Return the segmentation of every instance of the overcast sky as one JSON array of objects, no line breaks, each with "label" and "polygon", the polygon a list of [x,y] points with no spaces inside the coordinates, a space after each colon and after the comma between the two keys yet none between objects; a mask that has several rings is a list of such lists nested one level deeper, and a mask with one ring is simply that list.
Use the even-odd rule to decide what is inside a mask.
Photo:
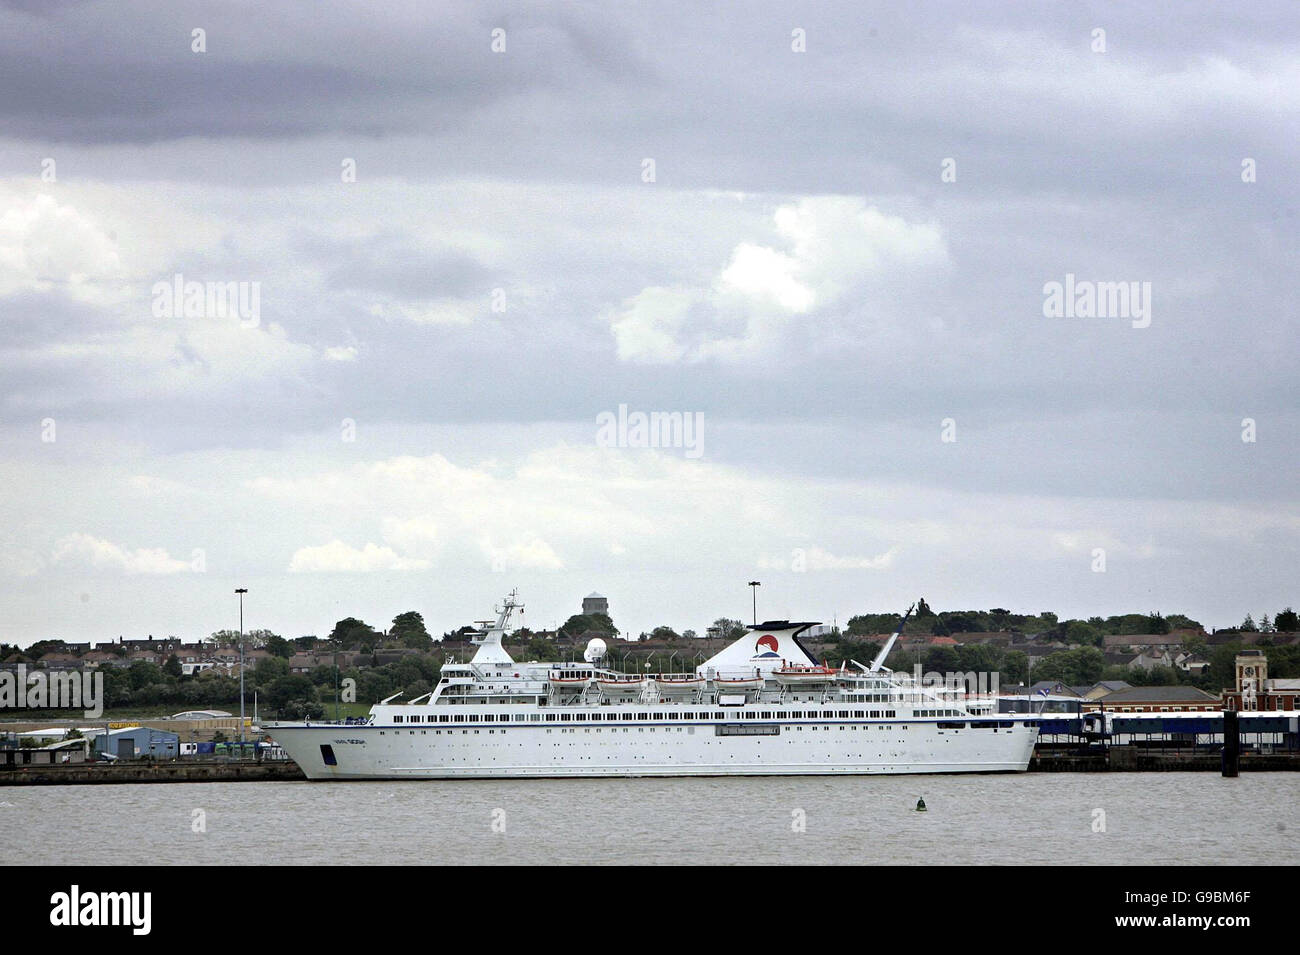
[{"label": "overcast sky", "polygon": [[[659,3],[133,3],[0,1],[0,642],[204,634],[238,625],[235,586],[248,587],[245,626],[321,636],[349,614],[379,627],[412,608],[438,633],[484,616],[503,593],[518,586],[530,627],[561,623],[593,589],[609,596],[615,624],[634,634],[660,624],[701,630],[717,616],[750,617],[749,580],[760,579],[759,616],[841,621],[862,611],[898,611],[921,595],[936,609],[990,608],[1080,616],[1161,610],[1224,626],[1300,603],[1296,298],[1300,10],[1293,2],[1141,9],[1119,4]],[[690,448],[606,447],[596,421],[620,408],[699,415],[702,439]],[[1045,286],[1068,280],[1149,287],[1146,316],[1047,317]],[[179,281],[240,284],[250,308],[242,317],[168,306],[163,291]]]}]

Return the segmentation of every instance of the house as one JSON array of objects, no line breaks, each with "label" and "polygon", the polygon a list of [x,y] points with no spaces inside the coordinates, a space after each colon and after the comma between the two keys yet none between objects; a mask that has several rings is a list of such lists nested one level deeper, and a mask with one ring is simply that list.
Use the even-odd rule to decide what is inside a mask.
[{"label": "house", "polygon": [[121,668],[129,666],[131,661],[125,657],[116,653],[102,650],[92,650],[82,656],[83,665],[94,668],[105,667],[112,667]]},{"label": "house", "polygon": [[1173,657],[1173,665],[1183,671],[1199,677],[1210,666],[1210,662],[1192,653],[1181,651]]},{"label": "house", "polygon": [[1139,668],[1148,670],[1158,666],[1169,667],[1173,665],[1173,661],[1168,651],[1161,649],[1151,649],[1139,653],[1128,665],[1132,668]]},{"label": "house", "polygon": [[56,651],[52,651],[44,654],[36,660],[38,665],[47,669],[67,670],[72,669],[83,669],[83,664],[81,658],[71,653]]},{"label": "house", "polygon": [[1132,686],[1110,692],[1101,698],[1085,703],[1085,711],[1098,711],[1128,713],[1159,712],[1206,712],[1219,710],[1221,705],[1218,697],[1194,687],[1177,686]]},{"label": "house", "polygon": [[1087,699],[1092,700],[1101,699],[1116,691],[1128,688],[1132,685],[1125,681],[1102,681],[1095,684],[1082,695]]}]

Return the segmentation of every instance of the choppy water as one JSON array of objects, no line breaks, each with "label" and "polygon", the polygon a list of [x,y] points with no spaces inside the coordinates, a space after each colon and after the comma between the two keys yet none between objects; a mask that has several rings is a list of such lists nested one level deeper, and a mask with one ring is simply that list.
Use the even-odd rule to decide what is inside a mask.
[{"label": "choppy water", "polygon": [[[0,788],[0,827],[6,834],[5,862],[32,864],[134,864],[581,863],[690,864],[763,863],[828,864],[865,863],[1144,864],[1292,863],[1300,827],[1300,773],[1250,773],[1228,781],[1210,772],[975,776],[471,781],[376,783],[228,783]],[[928,812],[914,812],[917,797],[924,795]],[[198,809],[207,831],[194,831]]]}]

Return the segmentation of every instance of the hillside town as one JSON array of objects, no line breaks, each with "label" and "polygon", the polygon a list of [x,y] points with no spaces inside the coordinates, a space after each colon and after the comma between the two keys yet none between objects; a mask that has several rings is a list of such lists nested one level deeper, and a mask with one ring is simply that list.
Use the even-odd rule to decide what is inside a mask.
[{"label": "hillside town", "polygon": [[[1186,616],[1152,613],[1060,621],[1050,612],[1022,616],[997,607],[988,611],[933,611],[922,598],[886,663],[897,671],[996,673],[1003,693],[1051,691],[1134,706],[1217,707],[1233,684],[1235,661],[1244,652],[1267,657],[1273,678],[1288,685],[1300,677],[1300,628],[1290,607],[1233,628],[1208,630]],[[376,629],[356,618],[344,618],[326,638],[309,635],[290,639],[262,630],[238,631],[219,631],[199,640],[170,636],[118,637],[94,644],[44,640],[25,648],[0,644],[0,671],[100,671],[105,673],[106,705],[115,709],[152,706],[209,707],[238,701],[241,675],[250,694],[258,692],[264,710],[290,717],[319,716],[337,697],[333,688],[348,678],[356,682],[355,703],[368,704],[395,693],[424,694],[436,685],[442,665],[472,656],[475,622],[433,637],[419,612],[399,613],[387,628]],[[506,641],[518,660],[575,661],[593,638],[609,642],[611,663],[628,670],[688,671],[746,629],[742,621],[721,617],[700,632],[663,626],[632,636],[616,629],[607,598],[594,592],[581,600],[580,610],[554,630],[518,629]],[[802,638],[809,651],[832,667],[872,658],[901,622],[901,614],[851,616],[846,625],[818,625]]]}]

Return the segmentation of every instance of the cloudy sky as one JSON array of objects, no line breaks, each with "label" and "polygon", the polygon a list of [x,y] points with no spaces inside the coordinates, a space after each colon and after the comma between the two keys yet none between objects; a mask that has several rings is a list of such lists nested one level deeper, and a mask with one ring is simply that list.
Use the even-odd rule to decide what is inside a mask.
[{"label": "cloudy sky", "polygon": [[[1162,610],[1223,626],[1300,602],[1296,298],[1300,13],[1293,3],[1179,5],[1177,16],[1115,4],[665,3],[136,3],[0,1],[0,642],[206,633],[238,624],[234,587],[249,587],[245,623],[291,636],[326,632],[346,614],[380,625],[415,608],[437,633],[483,616],[505,591],[518,586],[534,628],[564,620],[593,589],[609,595],[616,624],[633,633],[661,624],[700,630],[720,614],[749,618],[748,580],[760,579],[759,616],[843,621],[854,612],[899,610],[922,594],[937,609],[1004,607],[1072,616]],[[1068,281],[1149,287],[1148,313],[1049,318],[1044,287]],[[649,448],[602,440],[597,419],[621,407],[703,421],[693,447]],[[243,293],[244,312],[223,311],[207,290]],[[203,283],[193,308],[169,295],[176,283]]]}]

